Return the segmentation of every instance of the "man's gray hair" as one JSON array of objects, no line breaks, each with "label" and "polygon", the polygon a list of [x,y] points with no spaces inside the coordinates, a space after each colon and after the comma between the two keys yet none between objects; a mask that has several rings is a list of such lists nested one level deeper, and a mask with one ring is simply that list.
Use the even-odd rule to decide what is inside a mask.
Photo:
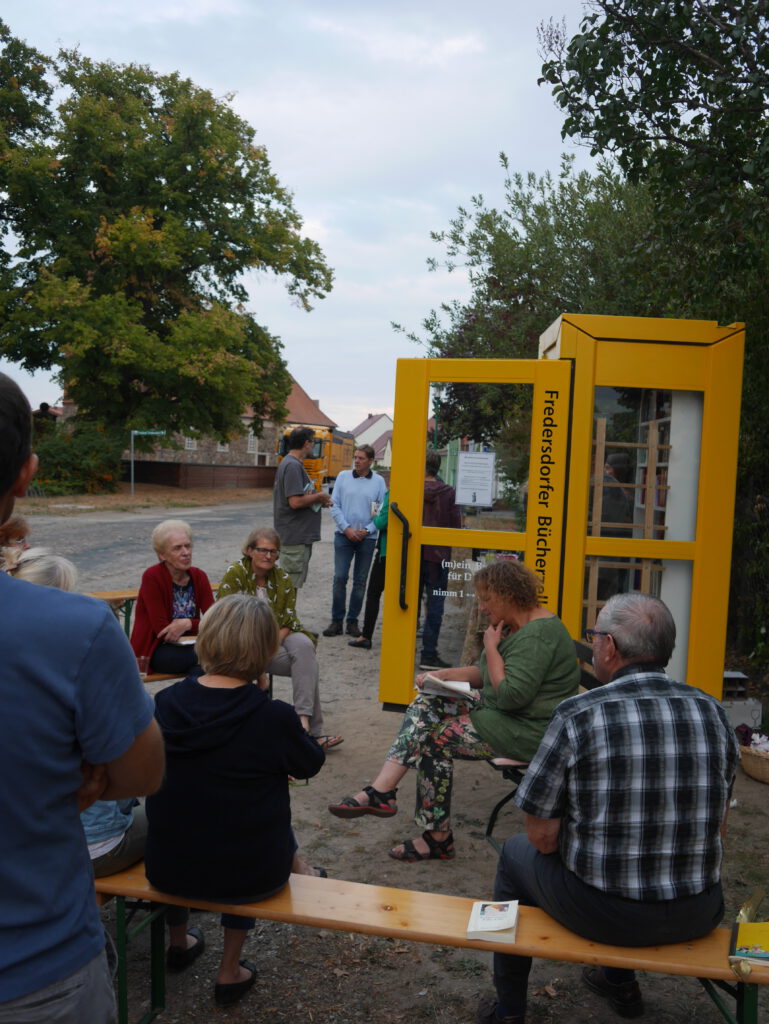
[{"label": "man's gray hair", "polygon": [[610,598],[601,610],[599,617],[600,629],[612,635],[615,646],[622,657],[633,662],[651,662],[664,667],[668,664],[675,646],[676,628],[672,615],[666,605],[658,598],[639,593],[618,594]]}]

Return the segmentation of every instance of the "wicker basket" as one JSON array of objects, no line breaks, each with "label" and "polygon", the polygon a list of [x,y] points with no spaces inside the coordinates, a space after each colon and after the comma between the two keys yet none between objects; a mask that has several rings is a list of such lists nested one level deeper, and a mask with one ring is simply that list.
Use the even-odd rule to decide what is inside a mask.
[{"label": "wicker basket", "polygon": [[765,783],[769,783],[769,753],[764,752],[753,748],[741,745],[740,749],[742,757],[741,761],[743,769],[747,775],[757,780]]}]

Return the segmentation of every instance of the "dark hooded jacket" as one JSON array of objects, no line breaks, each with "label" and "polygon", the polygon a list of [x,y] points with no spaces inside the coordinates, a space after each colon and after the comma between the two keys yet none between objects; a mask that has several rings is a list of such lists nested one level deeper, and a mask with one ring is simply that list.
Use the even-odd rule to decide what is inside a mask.
[{"label": "dark hooded jacket", "polygon": [[[423,525],[432,527],[455,528],[461,528],[461,514],[456,502],[456,496],[454,488],[439,480],[426,480],[424,490]],[[440,562],[450,557],[451,548],[446,546],[432,545],[423,545],[421,556],[423,560],[433,562]]]},{"label": "dark hooded jacket", "polygon": [[165,738],[167,763],[165,779],[160,791],[146,800],[149,828],[145,856],[147,877],[153,885],[172,894],[211,900],[250,902],[281,887],[288,880],[295,844],[291,824],[288,775],[304,779],[316,775],[326,757],[316,742],[305,733],[293,707],[281,701],[270,700],[265,692],[250,684],[233,689],[208,688],[190,676],[156,695],[156,717]]}]

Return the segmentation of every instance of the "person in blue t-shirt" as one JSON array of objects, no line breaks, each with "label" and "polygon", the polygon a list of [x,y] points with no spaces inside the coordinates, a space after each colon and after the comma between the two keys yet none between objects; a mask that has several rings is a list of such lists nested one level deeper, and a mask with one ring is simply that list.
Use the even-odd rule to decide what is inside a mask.
[{"label": "person in blue t-shirt", "polygon": [[[0,787],[0,1007],[0,1024],[47,1024],[54,1019],[61,1024],[111,1024],[116,1020],[114,994],[104,952],[104,934],[93,893],[93,876],[79,813],[97,799],[116,800],[154,791],[162,782],[164,763],[162,736],[153,718],[153,706],[140,681],[134,656],[116,619],[105,602],[31,584],[0,571],[0,644],[4,662],[0,680],[0,773],[13,784]],[[0,373],[0,524],[12,515],[15,498],[23,495],[35,474],[38,460],[31,447],[31,406],[12,378]]]}]

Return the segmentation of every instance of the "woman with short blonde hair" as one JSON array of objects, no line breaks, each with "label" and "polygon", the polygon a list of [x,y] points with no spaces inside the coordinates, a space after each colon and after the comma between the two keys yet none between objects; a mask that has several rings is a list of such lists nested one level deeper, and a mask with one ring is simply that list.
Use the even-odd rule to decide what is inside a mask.
[{"label": "woman with short blonde hair", "polygon": [[[268,604],[255,596],[237,593],[219,600],[201,619],[198,643],[203,675],[189,676],[156,694],[156,716],[166,743],[166,775],[162,789],[146,801],[149,829],[145,857],[147,878],[160,890],[182,897],[232,904],[258,902],[283,889],[291,872],[326,874],[299,859],[292,829],[288,777],[310,778],[319,772],[325,753],[305,731],[291,705],[268,698],[265,669],[278,644],[278,624]],[[225,939],[213,993],[217,1006],[233,1005],[254,985],[256,965],[239,957],[247,934],[255,920],[230,913],[221,916]],[[168,906],[166,916],[171,938],[166,962],[170,971],[183,971],[206,949],[203,934],[198,928],[188,929],[188,909]]]},{"label": "woman with short blonde hair", "polygon": [[192,566],[192,537],[190,525],[183,520],[169,519],[158,524],[152,532],[151,543],[159,561],[143,573],[136,604],[135,618],[130,640],[135,655],[149,657],[151,671],[183,676],[197,665],[194,643],[201,617],[214,601],[209,579],[203,571]]}]

